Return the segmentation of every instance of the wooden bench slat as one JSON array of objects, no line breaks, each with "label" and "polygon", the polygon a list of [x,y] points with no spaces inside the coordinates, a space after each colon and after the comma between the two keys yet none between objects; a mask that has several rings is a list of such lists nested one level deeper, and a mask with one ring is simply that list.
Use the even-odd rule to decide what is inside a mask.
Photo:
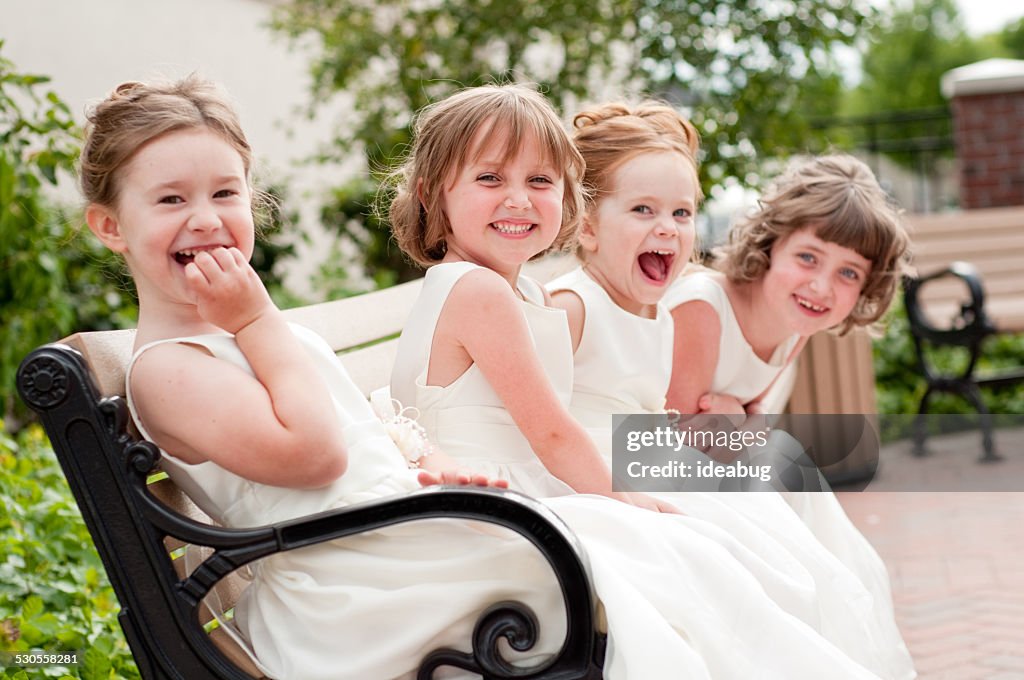
[{"label": "wooden bench slat", "polygon": [[335,351],[339,352],[400,333],[422,286],[422,279],[353,297],[285,310],[284,314],[288,320],[307,327],[324,337]]}]

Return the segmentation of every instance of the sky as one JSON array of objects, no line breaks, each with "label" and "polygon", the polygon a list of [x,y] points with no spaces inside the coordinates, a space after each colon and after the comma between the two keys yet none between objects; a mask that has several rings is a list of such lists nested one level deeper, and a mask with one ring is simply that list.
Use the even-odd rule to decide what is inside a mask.
[{"label": "sky", "polygon": [[1024,16],[1024,4],[1018,0],[956,0],[961,15],[965,20],[968,33],[975,36],[991,32],[1001,28],[1010,21]]}]

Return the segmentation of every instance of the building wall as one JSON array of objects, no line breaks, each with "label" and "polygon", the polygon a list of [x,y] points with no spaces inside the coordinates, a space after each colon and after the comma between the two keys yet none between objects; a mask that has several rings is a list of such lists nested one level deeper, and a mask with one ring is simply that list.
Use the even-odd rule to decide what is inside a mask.
[{"label": "building wall", "polygon": [[[319,195],[326,187],[337,183],[363,162],[358,156],[345,166],[303,166],[299,163],[332,137],[331,130],[343,120],[346,102],[341,98],[316,120],[308,120],[301,110],[309,100],[306,50],[290,46],[285,38],[267,28],[274,3],[263,0],[87,0],[34,0],[27,2],[0,0],[0,40],[5,41],[1,53],[21,71],[51,76],[50,86],[70,107],[78,122],[84,122],[84,111],[123,81],[178,78],[194,71],[223,85],[234,101],[257,160],[257,180],[262,184],[286,182],[291,192],[291,206],[300,210],[300,228],[309,233],[312,243],[299,243],[300,260],[286,280],[295,292],[309,297],[308,274],[330,248],[331,237],[318,228]],[[65,199],[77,198],[73,186],[61,188]]]},{"label": "building wall", "polygon": [[960,166],[960,189],[961,207],[967,209],[1024,205],[1024,90],[1017,92],[1007,92],[955,97],[952,102],[957,150]]}]

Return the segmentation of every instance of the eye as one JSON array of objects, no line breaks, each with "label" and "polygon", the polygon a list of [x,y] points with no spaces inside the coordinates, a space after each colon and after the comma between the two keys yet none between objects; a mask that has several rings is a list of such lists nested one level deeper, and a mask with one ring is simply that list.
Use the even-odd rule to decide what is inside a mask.
[{"label": "eye", "polygon": [[542,175],[538,175],[531,178],[529,183],[534,184],[549,185],[554,183],[550,177]]},{"label": "eye", "polygon": [[804,262],[808,264],[813,264],[817,261],[813,254],[805,252],[797,253],[797,258]]},{"label": "eye", "polygon": [[842,268],[839,273],[842,277],[847,279],[851,281],[859,281],[861,277],[859,272],[852,268]]},{"label": "eye", "polygon": [[692,212],[689,209],[681,208],[674,211],[673,214],[674,217],[686,219],[692,216]]},{"label": "eye", "polygon": [[238,191],[231,189],[223,189],[218,191],[214,194],[214,198],[226,198],[238,195]]},{"label": "eye", "polygon": [[643,204],[635,206],[630,211],[646,215],[653,214],[653,210],[648,206]]},{"label": "eye", "polygon": [[164,196],[159,199],[157,203],[165,204],[169,204],[173,205],[183,203],[184,199],[178,195],[167,195],[169,196]]},{"label": "eye", "polygon": [[477,181],[488,183],[496,183],[500,181],[498,176],[492,173],[483,173],[477,176]]}]

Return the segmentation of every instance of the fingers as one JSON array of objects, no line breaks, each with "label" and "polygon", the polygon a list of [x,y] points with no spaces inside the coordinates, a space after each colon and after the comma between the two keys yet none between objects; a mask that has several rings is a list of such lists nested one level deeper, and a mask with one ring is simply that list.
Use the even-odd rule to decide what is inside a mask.
[{"label": "fingers", "polygon": [[421,470],[417,478],[421,486],[447,485],[464,486],[491,487],[505,489],[509,488],[508,481],[503,479],[492,479],[482,474],[472,474],[463,470],[447,470],[436,473],[426,470]]}]

